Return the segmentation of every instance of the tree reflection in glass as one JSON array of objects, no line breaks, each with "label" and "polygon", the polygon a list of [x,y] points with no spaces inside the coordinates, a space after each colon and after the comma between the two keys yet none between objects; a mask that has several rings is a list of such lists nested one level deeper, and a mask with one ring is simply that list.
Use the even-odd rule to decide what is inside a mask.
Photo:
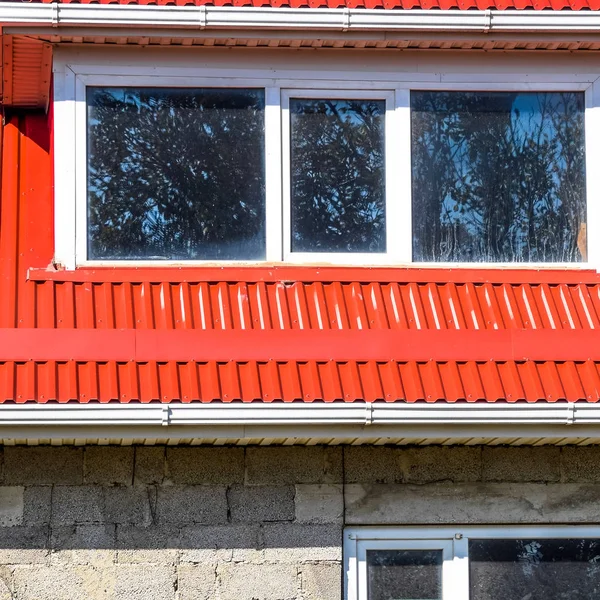
[{"label": "tree reflection in glass", "polygon": [[91,87],[88,92],[88,259],[261,259],[265,256],[264,90],[255,89],[215,89],[105,88]]},{"label": "tree reflection in glass", "polygon": [[578,262],[586,259],[587,246],[586,235],[584,122],[584,94],[572,92],[459,92],[417,91],[411,93],[412,125],[413,260],[429,262]]},{"label": "tree reflection in glass", "polygon": [[384,149],[385,100],[308,99],[290,99],[291,133],[291,238],[292,252],[385,252],[386,246]]}]

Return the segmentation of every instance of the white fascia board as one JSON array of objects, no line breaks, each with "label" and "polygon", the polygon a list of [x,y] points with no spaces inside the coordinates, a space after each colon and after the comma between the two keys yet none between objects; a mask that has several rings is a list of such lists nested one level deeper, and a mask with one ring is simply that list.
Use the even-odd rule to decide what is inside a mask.
[{"label": "white fascia board", "polygon": [[75,26],[156,27],[195,29],[218,29],[223,28],[249,30],[289,29],[351,31],[382,30],[394,31],[501,32],[600,32],[600,12],[588,11],[513,11],[413,10],[328,9],[253,7],[177,6],[90,4],[47,4],[3,2],[0,6],[0,26],[17,25],[33,25],[43,27]]}]

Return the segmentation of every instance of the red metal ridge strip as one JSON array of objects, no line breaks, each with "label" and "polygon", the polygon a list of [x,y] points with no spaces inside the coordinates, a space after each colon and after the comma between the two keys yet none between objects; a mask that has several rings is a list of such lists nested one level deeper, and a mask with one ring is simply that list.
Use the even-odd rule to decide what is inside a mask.
[{"label": "red metal ridge strip", "polygon": [[106,267],[89,269],[65,270],[29,269],[28,280],[35,281],[110,283],[139,283],[144,282],[161,283],[236,282],[319,282],[416,283],[485,283],[534,284],[538,283],[559,284],[600,283],[600,277],[594,269],[542,269],[463,268],[443,269],[438,267],[424,268],[361,267],[256,266],[196,267]]},{"label": "red metal ridge strip", "polygon": [[347,361],[489,361],[573,361],[600,360],[600,334],[593,330],[409,330],[400,332],[388,330],[172,330],[23,329],[0,329],[0,360],[23,361],[49,361],[53,360],[162,362],[175,361],[291,361],[324,360]]}]

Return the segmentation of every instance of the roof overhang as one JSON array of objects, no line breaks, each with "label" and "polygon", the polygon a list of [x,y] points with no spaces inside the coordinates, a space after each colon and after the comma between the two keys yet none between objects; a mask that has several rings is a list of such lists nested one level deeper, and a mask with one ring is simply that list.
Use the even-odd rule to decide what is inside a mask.
[{"label": "roof overhang", "polygon": [[0,440],[2,444],[70,444],[101,443],[122,444],[193,443],[246,445],[251,444],[470,444],[592,444],[600,442],[600,405],[563,402],[551,404],[463,403],[440,405],[373,402],[355,402],[350,405],[342,403],[282,404],[223,404],[79,405],[0,405]]}]

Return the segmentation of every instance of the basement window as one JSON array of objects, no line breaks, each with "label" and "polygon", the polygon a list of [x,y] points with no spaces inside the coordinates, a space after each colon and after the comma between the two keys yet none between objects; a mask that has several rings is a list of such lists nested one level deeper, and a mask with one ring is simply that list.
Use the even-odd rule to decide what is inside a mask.
[{"label": "basement window", "polygon": [[508,600],[584,600],[600,596],[600,527],[520,527],[471,527],[418,529],[406,528],[387,529],[361,528],[347,530],[345,536],[346,600],[493,600],[500,598]]},{"label": "basement window", "polygon": [[599,133],[594,133],[596,75],[565,75],[557,80],[503,72],[450,78],[400,71],[376,72],[376,62],[357,70],[329,71],[316,64],[313,71],[270,69],[258,59],[256,66],[239,70],[234,63],[183,69],[133,64],[112,75],[110,66],[79,65],[61,69],[59,55],[55,86],[57,160],[56,167],[56,261],[69,268],[88,265],[283,263],[466,266],[478,265],[573,266],[596,264],[600,250],[591,231],[597,203],[590,202],[599,175],[590,167]]}]

